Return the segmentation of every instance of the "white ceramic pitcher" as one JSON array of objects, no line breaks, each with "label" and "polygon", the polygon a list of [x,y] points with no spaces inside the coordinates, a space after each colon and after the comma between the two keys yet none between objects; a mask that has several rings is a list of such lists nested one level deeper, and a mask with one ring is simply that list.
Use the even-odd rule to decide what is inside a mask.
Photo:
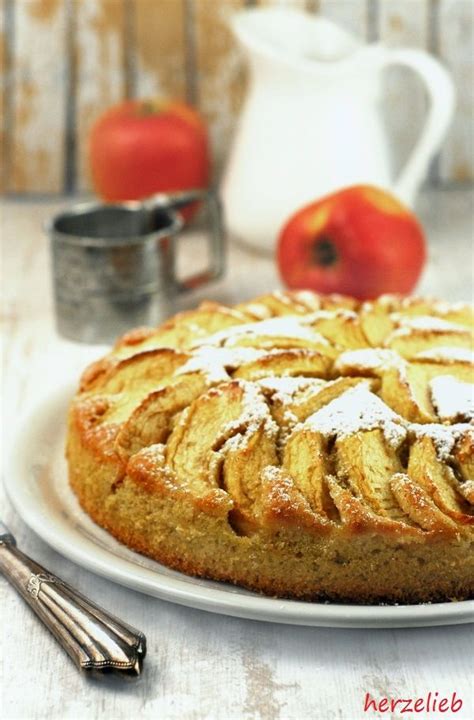
[{"label": "white ceramic pitcher", "polygon": [[[438,149],[450,123],[454,107],[454,89],[449,74],[438,61],[423,51],[406,49],[390,49],[379,44],[365,45],[328,20],[290,9],[270,8],[241,11],[233,16],[231,22],[233,31],[246,51],[250,67],[250,85],[223,181],[222,194],[228,228],[233,236],[262,250],[272,250],[281,225],[299,207],[336,189],[356,183],[369,183],[392,190],[401,199],[411,206],[432,157]],[[405,66],[418,74],[424,82],[430,102],[427,119],[419,139],[399,177],[392,179],[390,169],[389,142],[382,121],[379,99],[384,69],[390,65]],[[406,108],[407,123],[411,122],[408,102]]]}]

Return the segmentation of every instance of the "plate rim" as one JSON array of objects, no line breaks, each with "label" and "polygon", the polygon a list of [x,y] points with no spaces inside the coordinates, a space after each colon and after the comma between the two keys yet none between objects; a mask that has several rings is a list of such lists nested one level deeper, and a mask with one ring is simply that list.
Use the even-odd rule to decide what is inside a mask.
[{"label": "plate rim", "polygon": [[[66,558],[94,573],[128,588],[170,602],[209,612],[247,619],[295,625],[363,629],[415,627],[472,623],[474,619],[474,600],[412,605],[355,605],[335,603],[311,603],[297,600],[274,598],[262,595],[239,592],[238,585],[234,592],[201,584],[191,584],[185,574],[177,578],[157,573],[126,558],[118,557],[71,526],[66,529],[57,524],[51,526],[41,521],[40,509],[29,495],[28,486],[32,481],[25,467],[28,455],[24,453],[25,438],[43,433],[46,429],[46,419],[59,405],[63,408],[76,391],[77,383],[69,381],[43,391],[22,414],[13,431],[10,450],[5,463],[4,484],[9,499],[21,518],[40,538]],[[81,538],[80,544],[74,545],[73,534]],[[110,556],[114,556],[114,563],[110,563]]]}]

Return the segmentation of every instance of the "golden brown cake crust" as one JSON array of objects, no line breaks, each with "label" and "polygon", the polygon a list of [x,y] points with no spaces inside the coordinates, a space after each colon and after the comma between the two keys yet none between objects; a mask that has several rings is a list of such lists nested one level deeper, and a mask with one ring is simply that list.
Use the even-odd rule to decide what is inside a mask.
[{"label": "golden brown cake crust", "polygon": [[207,301],[194,311],[178,314],[159,328],[137,328],[119,340],[110,354],[86,369],[70,409],[67,448],[70,482],[87,514],[126,545],[184,573],[230,582],[272,595],[312,600],[329,599],[360,603],[393,602],[405,603],[466,598],[474,596],[474,544],[473,311],[468,305],[450,305],[432,300],[386,296],[369,303],[304,291],[269,294],[231,308]]}]

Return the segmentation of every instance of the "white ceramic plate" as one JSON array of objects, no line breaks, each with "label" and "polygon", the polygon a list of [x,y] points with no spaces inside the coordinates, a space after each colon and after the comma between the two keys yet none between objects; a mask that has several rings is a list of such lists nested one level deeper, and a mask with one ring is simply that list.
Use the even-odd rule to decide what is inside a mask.
[{"label": "white ceramic plate", "polygon": [[68,485],[64,452],[65,417],[68,403],[74,392],[73,385],[56,390],[37,403],[18,426],[5,479],[9,497],[22,518],[39,536],[63,555],[92,571],[128,587],[162,599],[208,611],[252,619],[302,625],[375,628],[421,626],[468,623],[474,621],[474,601],[404,606],[357,606],[338,604],[309,603],[265,597],[227,584],[192,578],[167,568],[126,548],[93,523],[81,509]]}]

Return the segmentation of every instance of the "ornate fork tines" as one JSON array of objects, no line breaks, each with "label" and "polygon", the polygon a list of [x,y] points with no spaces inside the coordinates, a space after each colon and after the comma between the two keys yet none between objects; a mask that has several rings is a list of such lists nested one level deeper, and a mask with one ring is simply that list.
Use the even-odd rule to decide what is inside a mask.
[{"label": "ornate fork tines", "polygon": [[143,634],[104,610],[19,551],[14,545],[13,537],[7,531],[0,535],[0,569],[53,634],[74,661],[82,670],[102,673],[114,670],[126,677],[138,677],[141,673],[143,661],[146,653],[146,640]]}]

